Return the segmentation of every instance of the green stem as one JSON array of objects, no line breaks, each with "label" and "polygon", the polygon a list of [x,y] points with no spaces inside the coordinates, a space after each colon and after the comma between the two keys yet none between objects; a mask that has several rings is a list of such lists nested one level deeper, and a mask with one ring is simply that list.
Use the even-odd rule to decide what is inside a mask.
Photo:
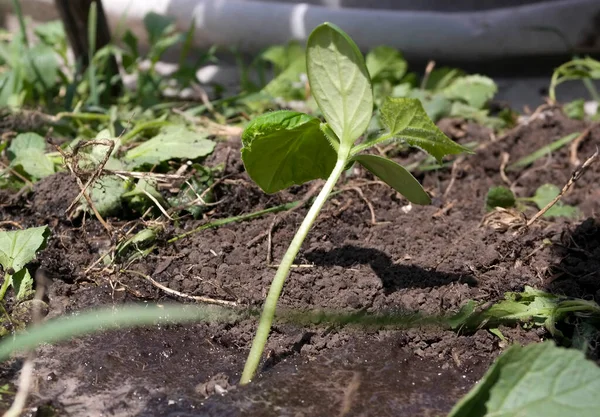
[{"label": "green stem", "polygon": [[342,149],[342,143],[337,162],[329,177],[300,226],[281,261],[280,265],[273,280],[264,304],[259,324],[239,384],[244,385],[251,381],[259,365],[268,337],[275,314],[277,302],[282,291],[285,280],[289,274],[292,265],[309,231],[345,168],[348,160],[349,149]]},{"label": "green stem", "polygon": [[95,106],[99,105],[98,87],[96,77],[96,67],[94,59],[96,51],[97,21],[97,6],[96,2],[92,2],[90,6],[88,21],[88,53],[89,67],[88,71],[90,87],[91,103]]},{"label": "green stem", "polygon": [[12,281],[12,275],[5,273],[4,277],[4,281],[1,287],[0,288],[0,301],[4,300],[4,297]]},{"label": "green stem", "polygon": [[19,27],[21,36],[24,43],[27,48],[28,46],[28,42],[27,29],[22,11],[20,1],[18,0],[12,0],[14,10],[19,22]]},{"label": "green stem", "polygon": [[167,121],[161,120],[151,120],[153,121],[143,122],[138,124],[130,131],[122,136],[121,141],[122,146],[127,143],[131,140],[135,138],[138,134],[147,129],[157,128],[169,125],[171,123]]}]

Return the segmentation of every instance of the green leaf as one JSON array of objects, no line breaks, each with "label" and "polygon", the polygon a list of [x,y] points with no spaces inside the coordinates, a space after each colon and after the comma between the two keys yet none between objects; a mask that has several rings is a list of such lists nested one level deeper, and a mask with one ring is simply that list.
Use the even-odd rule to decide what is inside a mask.
[{"label": "green leaf", "polygon": [[304,84],[301,80],[301,75],[306,73],[306,61],[304,55],[300,55],[284,70],[264,87],[263,91],[274,97],[281,97],[287,100],[302,99],[305,93],[305,88]]},{"label": "green leaf", "polygon": [[370,51],[366,56],[366,65],[373,84],[382,80],[387,80],[395,83],[399,82],[406,73],[407,69],[407,62],[399,51],[394,48],[386,46],[379,46]]},{"label": "green leaf", "polygon": [[596,417],[600,408],[600,369],[593,362],[586,360],[582,352],[556,347],[552,341],[523,347],[513,346],[498,358],[482,379],[452,410],[449,417],[562,417],[566,416],[589,417]]},{"label": "green leaf", "polygon": [[[560,189],[556,186],[552,184],[544,184],[537,189],[535,195],[530,199],[538,206],[539,210],[543,208],[559,195]],[[544,217],[561,217],[576,218],[580,213],[578,208],[573,206],[567,205],[559,200],[544,214]]]},{"label": "green leaf", "polygon": [[[452,110],[452,102],[441,93],[432,93],[428,91],[419,89],[414,89],[408,92],[408,98],[412,98],[419,99],[426,113],[431,120],[435,122],[449,116]],[[393,97],[401,97],[394,94]]]},{"label": "green leaf", "polygon": [[440,67],[442,68],[437,68],[432,71],[427,78],[424,89],[435,92],[439,92],[450,86],[453,81],[459,77],[463,76],[464,72],[458,69],[446,67]]},{"label": "green leaf", "polygon": [[305,62],[305,48],[295,41],[291,41],[287,46],[279,45],[270,47],[263,52],[260,56],[263,60],[267,61],[273,64],[277,74],[279,74],[289,67],[300,58]]},{"label": "green leaf", "polygon": [[[90,192],[90,197],[97,211],[103,216],[107,216],[116,215],[122,209],[121,198],[125,191],[125,182],[116,176],[104,176],[94,183]],[[84,205],[87,204],[84,199]]]},{"label": "green leaf", "polygon": [[22,268],[21,270],[12,275],[12,285],[14,290],[15,296],[16,301],[22,301],[27,299],[34,294],[33,285],[33,279],[30,274],[27,268]]},{"label": "green leaf", "polygon": [[497,207],[508,208],[514,207],[516,203],[516,199],[514,195],[511,190],[506,187],[502,186],[496,186],[490,188],[487,194],[486,201],[486,210],[490,211]]},{"label": "green leaf", "polygon": [[34,179],[40,179],[55,173],[55,168],[51,159],[45,154],[46,142],[43,137],[35,133],[30,132],[17,135],[12,141],[7,151],[8,158],[11,162],[11,167],[20,167],[29,175]]},{"label": "green leaf", "polygon": [[462,100],[472,107],[480,110],[497,92],[497,87],[493,80],[487,77],[479,75],[469,75],[455,79],[448,87],[446,87],[443,91],[446,97],[452,100]]},{"label": "green leaf", "polygon": [[435,157],[440,163],[444,155],[463,153],[461,152],[473,153],[472,151],[454,142],[441,132],[433,122],[429,119],[422,106],[419,100],[407,98],[388,98],[384,102],[380,110],[383,122],[390,131],[389,136],[405,141],[408,145],[420,148]]},{"label": "green leaf", "polygon": [[421,185],[412,175],[412,174],[400,165],[386,158],[378,156],[364,154],[355,156],[351,159],[358,162],[371,172],[408,199],[412,203],[423,205],[427,205],[431,203],[431,199],[424,190]]},{"label": "green leaf", "polygon": [[36,253],[41,249],[45,248],[47,240],[50,234],[50,229],[46,226],[42,226],[18,231],[0,231],[0,263],[5,271],[11,268],[17,272],[24,268],[26,264],[35,259]]},{"label": "green leaf", "polygon": [[321,123],[319,119],[302,113],[287,111],[278,111],[259,116],[249,123],[242,135],[242,157],[246,170],[251,178],[267,193],[273,193],[294,185],[299,185],[311,180],[320,178],[327,179],[335,165],[337,157],[336,153],[328,142],[320,128]]},{"label": "green leaf", "polygon": [[357,138],[361,136],[369,125],[372,116],[373,106],[373,96],[370,77],[360,50],[347,34],[336,26],[326,23],[317,27],[309,36],[307,46],[307,71],[312,93],[327,122],[344,145],[351,146]]},{"label": "green leaf", "polygon": [[156,12],[150,12],[144,16],[143,21],[151,44],[158,41],[161,36],[166,33],[170,31],[173,27],[175,19],[171,17],[155,13]]},{"label": "green leaf", "polygon": [[581,99],[577,99],[567,103],[563,106],[563,110],[568,117],[572,119],[579,120],[584,120],[586,115],[585,110],[585,100]]},{"label": "green leaf", "polygon": [[169,126],[162,129],[161,133],[153,138],[130,150],[126,153],[123,159],[130,167],[138,167],[145,164],[154,165],[174,158],[183,159],[195,159],[208,155],[214,150],[215,144],[213,141],[206,139],[206,135],[191,131],[184,127],[180,126]]},{"label": "green leaf", "polygon": [[35,34],[46,44],[52,46],[56,46],[66,42],[66,34],[61,20],[55,20],[51,21],[37,25],[34,29]]},{"label": "green leaf", "polygon": [[54,86],[58,80],[58,73],[59,65],[56,53],[50,46],[43,44],[37,44],[25,52],[27,55],[27,59],[24,66],[26,77],[31,83],[42,83],[38,86],[40,91],[44,91]]}]

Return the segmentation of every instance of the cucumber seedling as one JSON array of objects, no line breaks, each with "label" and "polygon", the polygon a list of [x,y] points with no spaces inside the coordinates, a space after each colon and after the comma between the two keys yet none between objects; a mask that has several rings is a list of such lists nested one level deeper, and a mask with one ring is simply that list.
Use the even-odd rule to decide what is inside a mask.
[{"label": "cucumber seedling", "polygon": [[327,179],[325,184],[313,203],[281,261],[266,298],[258,328],[240,382],[245,385],[252,379],[258,367],[272,324],[278,299],[297,253],[329,195],[343,172],[355,163],[358,163],[414,203],[423,205],[430,204],[430,198],[410,172],[396,163],[384,157],[361,153],[377,144],[392,140],[400,140],[411,146],[419,147],[439,160],[446,155],[470,151],[447,138],[428,117],[418,99],[402,98],[386,98],[380,109],[380,119],[388,131],[381,136],[357,143],[368,127],[373,115],[373,94],[371,81],[363,56],[357,46],[344,31],[329,22],[316,27],[308,38],[306,54],[307,74],[312,94],[325,119],[325,123],[313,116],[293,111],[277,111],[259,116],[250,122],[242,134],[242,158],[248,175],[267,193],[274,193],[293,185],[299,185],[315,179]]}]

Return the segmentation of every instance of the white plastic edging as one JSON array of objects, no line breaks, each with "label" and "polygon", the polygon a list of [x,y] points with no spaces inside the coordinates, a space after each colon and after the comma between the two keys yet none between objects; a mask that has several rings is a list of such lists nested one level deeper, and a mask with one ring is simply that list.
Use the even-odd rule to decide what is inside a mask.
[{"label": "white plastic edging", "polygon": [[[570,53],[581,46],[588,35],[599,30],[593,19],[600,14],[600,0],[556,0],[492,10],[448,13],[425,11],[411,11],[332,8],[316,5],[238,0],[102,0],[112,27],[126,15],[125,24],[133,28],[140,28],[142,16],[151,11],[176,17],[179,29],[185,30],[195,19],[196,27],[195,39],[198,46],[236,46],[243,51],[254,52],[271,45],[284,43],[293,39],[304,41],[312,29],[324,21],[332,22],[343,28],[364,50],[380,45],[388,45],[398,48],[411,58],[453,60],[474,60]],[[51,0],[21,0],[36,3],[47,3]]]}]

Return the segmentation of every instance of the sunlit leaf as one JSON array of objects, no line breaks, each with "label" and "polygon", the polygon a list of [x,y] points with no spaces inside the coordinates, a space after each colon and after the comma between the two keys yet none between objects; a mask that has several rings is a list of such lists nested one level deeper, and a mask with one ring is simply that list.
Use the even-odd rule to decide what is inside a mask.
[{"label": "sunlit leaf", "polygon": [[416,204],[427,205],[431,203],[431,199],[424,190],[421,185],[412,175],[412,174],[400,165],[386,158],[374,155],[362,154],[352,158],[358,162],[375,175],[404,196],[411,202]]},{"label": "sunlit leaf", "polygon": [[370,78],[362,54],[354,42],[342,30],[331,24],[323,24],[315,29],[309,37],[307,47],[307,70],[312,93],[327,122],[338,137],[346,146],[351,146],[358,137],[362,135],[368,126],[372,116],[373,106],[373,97]]},{"label": "sunlit leaf", "polygon": [[593,362],[586,360],[582,352],[556,347],[552,341],[523,347],[516,345],[512,347],[499,357],[483,378],[452,410],[449,417],[560,417],[568,416],[587,417],[596,417],[600,408],[600,398],[597,394],[600,389],[600,369]]},{"label": "sunlit leaf", "polygon": [[252,179],[267,193],[274,193],[295,184],[297,185],[319,178],[327,178],[333,169],[337,157],[335,152],[320,129],[320,120],[311,116],[301,113],[289,111],[279,111],[265,114],[256,118],[247,126],[242,135],[243,148],[242,157],[246,170]]}]

